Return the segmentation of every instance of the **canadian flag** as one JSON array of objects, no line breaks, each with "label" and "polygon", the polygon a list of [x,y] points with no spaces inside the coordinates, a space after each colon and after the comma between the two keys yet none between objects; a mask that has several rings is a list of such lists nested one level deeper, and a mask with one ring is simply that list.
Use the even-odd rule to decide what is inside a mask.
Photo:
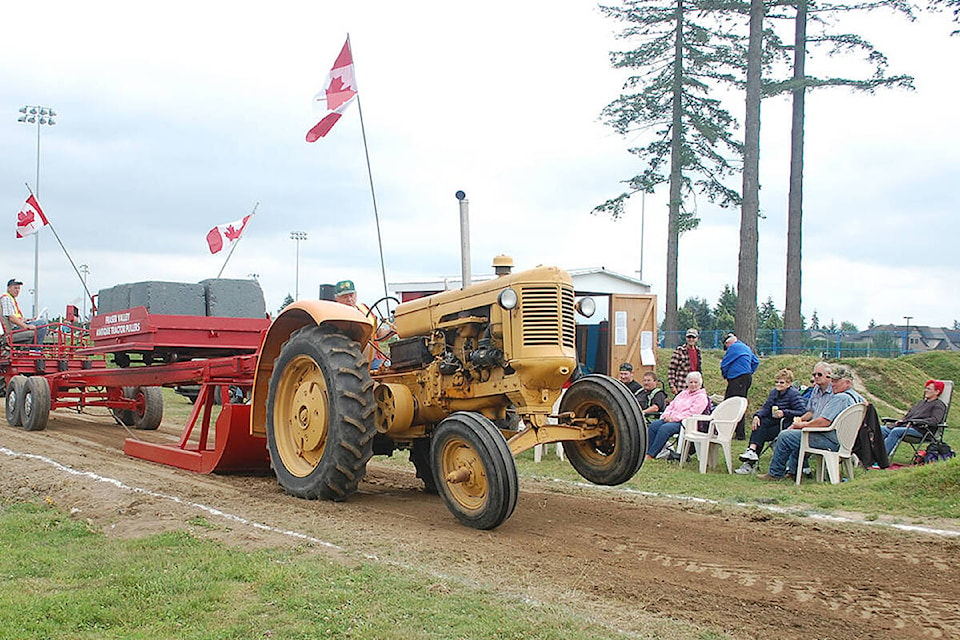
[{"label": "canadian flag", "polygon": [[35,197],[32,193],[28,198],[18,214],[16,236],[18,238],[22,238],[35,233],[41,228],[49,223]]},{"label": "canadian flag", "polygon": [[239,239],[252,215],[250,214],[239,220],[216,226],[208,232],[206,239],[211,253],[216,254],[229,244]]},{"label": "canadian flag", "polygon": [[319,123],[309,130],[306,136],[306,141],[311,143],[326,135],[357,96],[354,67],[348,38],[328,75],[323,90],[314,97],[316,102],[326,102],[327,113]]}]

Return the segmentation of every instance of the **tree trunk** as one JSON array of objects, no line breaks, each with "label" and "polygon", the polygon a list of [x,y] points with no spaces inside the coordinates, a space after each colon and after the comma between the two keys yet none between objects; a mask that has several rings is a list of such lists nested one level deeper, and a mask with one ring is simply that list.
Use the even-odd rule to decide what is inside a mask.
[{"label": "tree trunk", "polygon": [[735,320],[735,332],[741,340],[750,345],[756,345],[757,313],[758,236],[760,127],[762,29],[765,10],[764,0],[751,0],[747,67],[743,183],[743,193],[741,215],[737,313]]},{"label": "tree trunk", "polygon": [[787,353],[799,352],[802,345],[802,326],[801,311],[802,289],[802,198],[804,151],[805,81],[805,62],[807,7],[807,0],[797,0],[797,12],[795,20],[794,70],[793,79],[797,84],[793,90],[790,174],[788,208],[786,276],[786,296],[784,310],[784,342]]},{"label": "tree trunk", "polygon": [[668,224],[665,315],[664,328],[668,336],[676,336],[668,332],[678,332],[678,267],[680,224],[680,209],[682,202],[681,186],[682,182],[682,144],[683,140],[682,105],[683,88],[682,84],[683,70],[683,0],[677,0],[676,9],[676,25],[672,97],[671,152],[671,161],[669,187]]}]

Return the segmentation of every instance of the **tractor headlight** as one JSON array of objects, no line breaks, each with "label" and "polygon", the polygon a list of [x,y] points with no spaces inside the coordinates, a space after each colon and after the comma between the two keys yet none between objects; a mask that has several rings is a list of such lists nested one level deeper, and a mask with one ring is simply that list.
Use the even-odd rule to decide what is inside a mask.
[{"label": "tractor headlight", "polygon": [[584,297],[577,301],[575,307],[577,312],[587,318],[592,317],[596,310],[596,303],[592,297]]},{"label": "tractor headlight", "polygon": [[510,310],[515,309],[519,301],[517,292],[511,288],[506,288],[501,291],[498,297],[498,302],[501,307],[506,310]]}]

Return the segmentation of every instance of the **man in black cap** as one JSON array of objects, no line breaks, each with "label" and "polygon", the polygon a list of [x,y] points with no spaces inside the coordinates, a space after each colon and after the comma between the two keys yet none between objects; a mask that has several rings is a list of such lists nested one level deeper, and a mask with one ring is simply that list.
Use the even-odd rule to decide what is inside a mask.
[{"label": "man in black cap", "polygon": [[23,283],[15,278],[8,280],[6,293],[0,295],[0,314],[2,318],[4,333],[13,332],[13,342],[17,344],[26,344],[31,343],[42,344],[47,334],[47,329],[37,317],[30,320],[25,320],[19,306],[17,299]]},{"label": "man in black cap", "polygon": [[619,370],[619,380],[629,389],[631,393],[635,395],[643,389],[640,383],[635,380],[634,373],[634,369],[631,363],[627,362],[621,364]]},{"label": "man in black cap", "polygon": [[[720,364],[721,372],[727,383],[724,399],[732,397],[748,398],[748,392],[752,384],[752,375],[757,369],[759,365],[759,359],[747,345],[739,340],[733,332],[727,332],[723,338],[723,347],[726,352]],[[744,420],[742,417],[735,427],[735,438],[740,441],[745,439],[745,431]]]}]

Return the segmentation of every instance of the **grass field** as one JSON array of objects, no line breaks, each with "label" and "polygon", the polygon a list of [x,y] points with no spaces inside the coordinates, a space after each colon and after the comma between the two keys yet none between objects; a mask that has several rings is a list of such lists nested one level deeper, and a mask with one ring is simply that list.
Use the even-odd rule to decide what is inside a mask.
[{"label": "grass field", "polygon": [[[366,563],[346,566],[300,550],[242,552],[185,534],[164,534],[136,540],[109,539],[49,504],[0,499],[0,639],[7,638],[368,638],[616,638],[622,634],[578,618],[571,609],[509,600],[473,586],[427,578],[415,571]],[[681,470],[675,463],[648,462],[624,488],[638,491],[709,498],[723,504],[776,505],[801,510],[860,512],[867,519],[883,518],[910,524],[939,519],[960,520],[960,458],[945,463],[890,471],[859,471],[854,481],[836,485],[813,483],[764,483],[754,478],[716,472],[700,475],[692,464]],[[920,397],[926,378],[960,379],[960,354],[934,353],[895,359],[853,359],[845,361],[856,369],[863,390],[883,415],[899,416]],[[808,357],[778,356],[763,359],[750,394],[751,412],[762,403],[779,368],[790,367],[805,381],[816,359]],[[582,481],[568,464],[549,454],[539,464],[528,451],[517,460],[521,478]],[[722,393],[724,386],[719,374],[720,352],[704,353],[705,386],[712,393]],[[184,422],[193,405],[170,389],[165,391],[166,418]],[[948,441],[960,450],[959,428],[948,431]],[[665,377],[669,351],[659,352],[661,375]],[[408,465],[401,453],[385,464]],[[721,637],[706,630],[696,637],[708,640]],[[954,406],[948,421],[956,424]],[[904,462],[906,453],[900,452],[895,460]]]}]

